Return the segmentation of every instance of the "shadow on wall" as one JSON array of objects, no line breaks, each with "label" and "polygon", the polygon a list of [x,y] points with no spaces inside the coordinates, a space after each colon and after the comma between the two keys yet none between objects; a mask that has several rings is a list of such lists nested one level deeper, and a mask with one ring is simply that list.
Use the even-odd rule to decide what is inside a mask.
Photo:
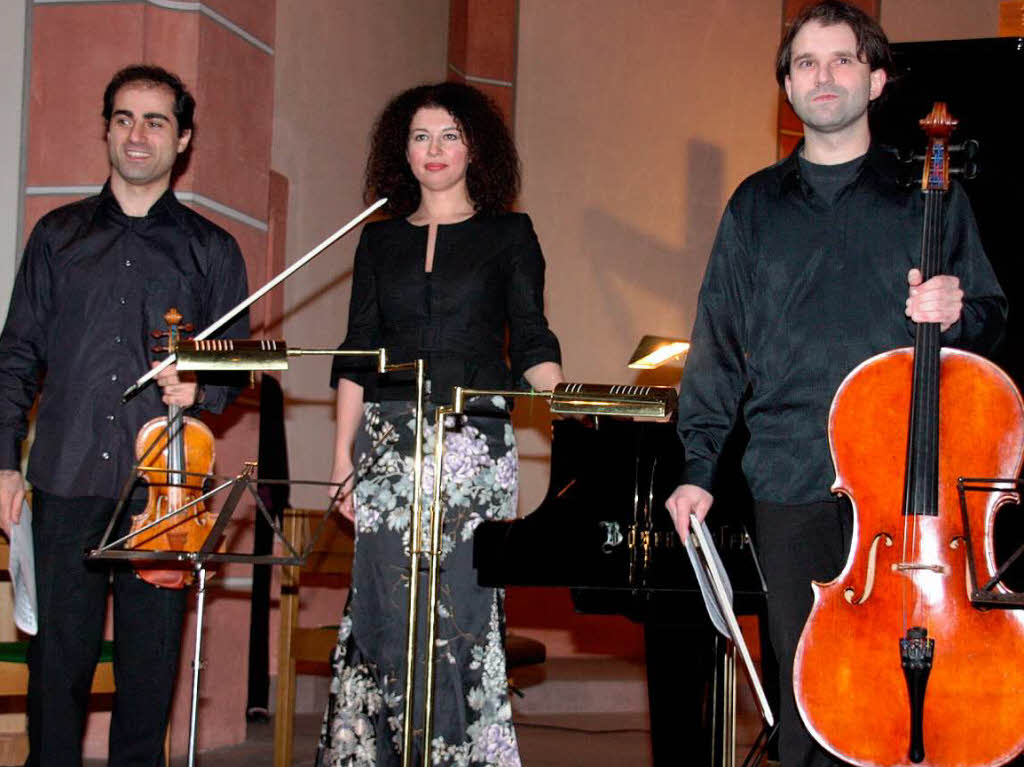
[{"label": "shadow on wall", "polygon": [[[255,338],[263,331],[264,327],[281,328],[286,320],[297,315],[306,308],[325,296],[330,294],[339,286],[351,280],[354,271],[350,268],[319,284],[316,289],[296,301],[290,306],[284,308],[282,312],[271,317],[264,323],[252,326],[252,334]],[[274,290],[283,289],[280,285]],[[338,343],[343,339],[339,338]]]},{"label": "shadow on wall", "polygon": [[[665,245],[665,239],[641,230],[629,222],[602,210],[590,208],[585,211],[583,251],[592,259],[591,300],[575,321],[590,328],[609,327],[605,342],[588,346],[584,353],[603,358],[603,369],[615,371],[617,381],[637,374],[625,368],[629,354],[644,334],[687,337],[692,325],[698,290],[723,204],[724,154],[719,146],[691,138],[687,143],[685,179],[684,244],[677,248]],[[636,382],[665,384],[666,373],[636,377]],[[644,192],[654,198],[659,190],[651,189]],[[586,311],[599,314],[587,318]]]}]

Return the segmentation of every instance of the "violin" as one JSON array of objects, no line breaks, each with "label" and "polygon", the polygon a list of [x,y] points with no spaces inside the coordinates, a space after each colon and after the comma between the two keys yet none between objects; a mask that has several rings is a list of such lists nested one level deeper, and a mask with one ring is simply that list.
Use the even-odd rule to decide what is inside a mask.
[{"label": "violin", "polygon": [[[1024,612],[1006,609],[984,609],[970,600],[970,556],[994,575],[993,523],[998,508],[1018,498],[1008,490],[985,493],[959,503],[957,484],[959,477],[1019,477],[1024,455],[1024,402],[1008,375],[986,359],[965,351],[940,347],[937,323],[918,324],[914,347],[893,350],[865,360],[843,381],[832,403],[828,432],[837,477],[832,491],[848,496],[855,512],[851,549],[843,571],[831,583],[813,583],[814,604],[798,645],[794,667],[794,694],[807,729],[831,753],[855,765],[995,765],[1007,762],[1024,749]],[[939,273],[943,225],[943,198],[949,187],[948,141],[956,122],[940,102],[921,123],[929,138],[922,184],[925,203],[921,272],[925,280]]]},{"label": "violin", "polygon": [[[133,548],[142,550],[195,552],[201,548],[213,525],[203,501],[195,501],[203,494],[205,480],[211,475],[214,461],[214,437],[208,426],[199,419],[185,415],[182,406],[169,405],[167,415],[152,419],[143,425],[137,434],[135,446],[139,474],[148,484],[148,500],[144,511],[132,517],[131,538]],[[156,586],[179,589],[191,585],[194,577],[192,570],[183,565],[175,569],[157,569],[135,564],[138,577]],[[154,349],[174,354],[181,330],[191,332],[191,325],[182,325],[182,315],[172,307],[163,317],[169,329],[152,333],[155,338],[167,338],[167,346]]]}]

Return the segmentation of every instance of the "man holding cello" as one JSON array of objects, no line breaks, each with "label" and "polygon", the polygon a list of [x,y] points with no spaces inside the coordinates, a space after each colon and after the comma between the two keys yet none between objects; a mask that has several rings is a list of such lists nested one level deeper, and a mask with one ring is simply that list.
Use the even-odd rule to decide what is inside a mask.
[{"label": "man holding cello", "polygon": [[[29,765],[72,767],[81,764],[81,741],[91,682],[100,651],[108,587],[113,587],[116,691],[110,733],[109,766],[153,767],[159,764],[176,674],[186,591],[151,587],[128,568],[83,562],[83,552],[97,545],[134,466],[136,433],[147,420],[167,414],[167,404],[221,411],[238,392],[231,387],[199,384],[170,367],[126,405],[120,401],[124,388],[155,361],[151,333],[164,327],[163,315],[173,306],[197,328],[211,323],[247,296],[246,272],[239,246],[227,232],[178,202],[170,188],[173,167],[192,137],[194,100],[178,77],[156,66],[132,66],[117,72],[105,90],[103,108],[111,175],[99,194],[48,212],[33,229],[20,264],[0,345],[0,524],[6,533],[20,518],[25,489],[19,468],[28,415],[38,391],[40,402],[27,478],[31,482],[39,631],[29,644]],[[242,314],[222,336],[247,337],[248,317]],[[140,511],[139,499],[132,496],[132,513]]]},{"label": "man holding cello", "polygon": [[751,436],[742,464],[755,501],[756,539],[768,586],[769,635],[780,666],[780,758],[785,767],[836,763],[808,734],[797,711],[793,691],[794,653],[812,603],[811,581],[829,581],[844,567],[851,536],[850,502],[829,494],[835,477],[826,432],[831,398],[849,371],[874,354],[913,344],[914,323],[938,323],[942,344],[988,354],[1002,336],[1007,304],[983,251],[971,210],[962,189],[954,184],[946,204],[939,274],[924,282],[917,266],[921,251],[923,210],[921,192],[900,187],[893,160],[870,141],[868,108],[882,93],[892,66],[888,42],[880,26],[860,10],[838,0],[826,0],[804,9],[788,30],[778,51],[776,77],[804,126],[804,139],[790,157],[745,179],[726,207],[702,285],[686,370],[681,382],[678,429],[686,450],[685,477],[666,503],[680,536],[686,539],[691,514],[702,520],[712,507],[711,486],[720,449],[741,412]]}]

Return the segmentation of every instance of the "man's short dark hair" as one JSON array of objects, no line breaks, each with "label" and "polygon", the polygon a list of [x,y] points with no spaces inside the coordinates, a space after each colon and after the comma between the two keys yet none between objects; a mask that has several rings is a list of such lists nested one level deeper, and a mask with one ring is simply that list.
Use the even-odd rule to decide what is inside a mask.
[{"label": "man's short dark hair", "polygon": [[174,95],[173,113],[177,123],[179,136],[183,131],[192,131],[195,105],[195,100],[177,76],[158,66],[146,65],[134,65],[122,69],[115,74],[105,89],[103,100],[103,118],[108,127],[113,111],[113,102],[118,91],[124,86],[137,83],[147,86],[163,86],[169,88]]},{"label": "man's short dark hair", "polygon": [[867,63],[872,71],[883,69],[889,77],[893,74],[893,62],[888,39],[878,22],[858,8],[840,0],[824,0],[806,8],[797,15],[787,30],[779,47],[776,62],[776,78],[780,86],[784,88],[785,78],[790,73],[792,43],[799,30],[808,22],[816,22],[823,26],[848,25],[857,37],[857,57]]}]

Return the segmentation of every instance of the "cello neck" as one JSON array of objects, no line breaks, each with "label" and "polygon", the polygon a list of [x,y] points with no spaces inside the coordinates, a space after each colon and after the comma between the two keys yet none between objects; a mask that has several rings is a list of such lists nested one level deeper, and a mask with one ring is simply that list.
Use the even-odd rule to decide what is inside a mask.
[{"label": "cello neck", "polygon": [[[904,497],[904,515],[936,516],[938,512],[939,403],[940,365],[940,328],[938,323],[919,323],[916,330]],[[924,282],[937,275],[941,265],[942,235],[944,226],[943,199],[949,187],[949,138],[957,121],[949,115],[944,103],[936,102],[932,112],[920,122],[929,137],[922,179],[924,210],[920,271]]]}]

